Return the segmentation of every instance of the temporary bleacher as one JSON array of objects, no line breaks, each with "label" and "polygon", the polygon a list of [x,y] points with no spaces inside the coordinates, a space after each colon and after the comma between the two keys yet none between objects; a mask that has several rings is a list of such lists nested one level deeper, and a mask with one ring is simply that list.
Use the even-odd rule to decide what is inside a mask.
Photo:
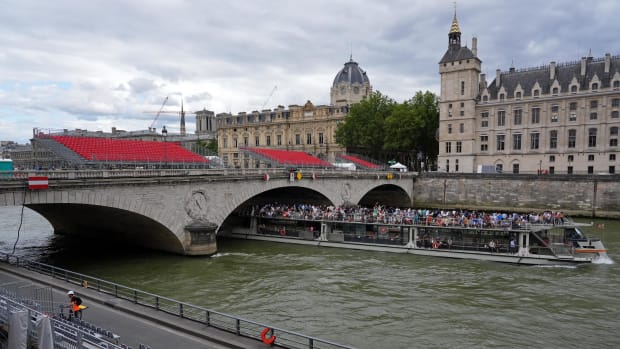
[{"label": "temporary bleacher", "polygon": [[117,139],[93,137],[63,136],[53,136],[48,136],[68,148],[86,160],[90,161],[107,162],[160,162],[183,163],[205,163],[209,162],[205,158],[186,149],[174,142],[162,142],[138,140]]},{"label": "temporary bleacher", "polygon": [[352,155],[343,155],[345,154],[337,156],[343,160],[351,162],[355,164],[355,165],[366,169],[379,170],[384,168],[384,166],[379,165]]},{"label": "temporary bleacher", "polygon": [[241,149],[250,154],[256,158],[276,165],[283,166],[308,167],[332,167],[332,164],[328,162],[301,151],[292,151],[276,149],[262,148],[251,148],[247,147]]}]

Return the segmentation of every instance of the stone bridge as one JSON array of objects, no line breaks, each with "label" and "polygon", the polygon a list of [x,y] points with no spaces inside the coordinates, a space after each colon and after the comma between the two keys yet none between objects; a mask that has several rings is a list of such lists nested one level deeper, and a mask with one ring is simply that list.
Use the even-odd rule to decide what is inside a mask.
[{"label": "stone bridge", "polygon": [[[56,233],[79,235],[81,239],[98,238],[188,255],[209,255],[216,252],[216,234],[237,224],[240,213],[256,205],[274,202],[342,205],[347,204],[372,205],[378,201],[389,206],[412,207],[414,173],[342,171],[324,170],[291,172],[284,169],[257,169],[253,170],[140,170],[62,171],[27,173],[14,172],[10,177],[0,177],[0,206],[25,206],[39,213],[49,221]],[[49,176],[49,188],[40,190],[29,190],[27,175]]]}]

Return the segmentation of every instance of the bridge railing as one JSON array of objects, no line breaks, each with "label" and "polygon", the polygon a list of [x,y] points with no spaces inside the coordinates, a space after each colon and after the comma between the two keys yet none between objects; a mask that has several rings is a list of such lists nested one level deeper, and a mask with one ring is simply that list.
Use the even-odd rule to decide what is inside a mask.
[{"label": "bridge railing", "polygon": [[187,319],[241,336],[261,340],[261,333],[265,330],[269,332],[268,337],[275,336],[277,346],[294,349],[331,349],[341,348],[354,349],[352,347],[335,343],[330,341],[275,327],[221,312],[183,302],[170,298],[139,290],[94,277],[78,273],[65,269],[34,261],[22,259],[15,256],[4,255],[2,260],[39,273],[109,295],[176,316]]},{"label": "bridge railing", "polygon": [[90,179],[152,177],[187,176],[209,176],[232,177],[252,177],[268,175],[274,178],[281,178],[290,177],[291,172],[295,173],[300,172],[303,177],[310,178],[314,177],[319,178],[323,176],[359,177],[370,176],[384,178],[391,173],[391,179],[414,176],[415,172],[373,171],[375,170],[350,170],[329,168],[315,169],[297,169],[293,170],[285,168],[251,169],[236,169],[224,168],[222,169],[113,169],[89,170],[68,170],[14,171],[0,171],[0,182],[19,180],[26,180],[30,176],[45,176],[51,179]]}]

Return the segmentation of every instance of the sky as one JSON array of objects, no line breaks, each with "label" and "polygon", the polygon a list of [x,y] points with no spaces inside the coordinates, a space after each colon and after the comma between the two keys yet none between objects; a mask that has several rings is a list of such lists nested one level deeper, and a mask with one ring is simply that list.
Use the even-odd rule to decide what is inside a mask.
[{"label": "sky", "polygon": [[[230,0],[222,1],[200,0],[0,0],[0,139],[27,143],[32,136],[33,128],[51,131],[76,128],[109,132],[112,127],[129,131],[149,129],[166,96],[165,111],[179,111],[182,100],[186,111],[208,110],[234,113],[303,104],[310,99],[315,105],[329,105],[331,85],[336,74],[351,57],[366,71],[373,88],[401,103],[420,91],[439,93],[438,63],[447,48],[449,30],[455,10],[452,0],[311,0]],[[496,69],[523,68],[577,60],[584,56],[603,57],[605,53],[620,54],[620,0],[548,0],[544,1],[462,0],[456,2],[456,12],[462,35],[461,44],[470,46],[472,36],[478,37],[478,54],[489,83],[494,79]],[[179,114],[161,114],[154,125],[159,131],[164,124],[171,133],[179,132]],[[186,115],[188,132],[194,132],[194,116]]]}]

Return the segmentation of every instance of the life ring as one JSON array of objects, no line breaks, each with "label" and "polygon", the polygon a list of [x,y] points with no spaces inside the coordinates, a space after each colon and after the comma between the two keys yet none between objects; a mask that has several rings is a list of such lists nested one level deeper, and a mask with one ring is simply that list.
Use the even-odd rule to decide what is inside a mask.
[{"label": "life ring", "polygon": [[271,329],[267,327],[263,329],[260,336],[263,343],[267,345],[271,345],[275,342],[276,338],[276,336],[272,335],[268,338],[267,337],[267,333],[271,331]]},{"label": "life ring", "polygon": [[285,228],[281,228],[279,233],[280,233],[281,236],[285,236],[286,235],[286,231]]},{"label": "life ring", "polygon": [[387,232],[387,228],[383,226],[379,228],[379,230],[381,234],[386,234]]},{"label": "life ring", "polygon": [[438,249],[440,247],[440,243],[439,242],[435,240],[432,244],[432,248],[434,249]]}]

